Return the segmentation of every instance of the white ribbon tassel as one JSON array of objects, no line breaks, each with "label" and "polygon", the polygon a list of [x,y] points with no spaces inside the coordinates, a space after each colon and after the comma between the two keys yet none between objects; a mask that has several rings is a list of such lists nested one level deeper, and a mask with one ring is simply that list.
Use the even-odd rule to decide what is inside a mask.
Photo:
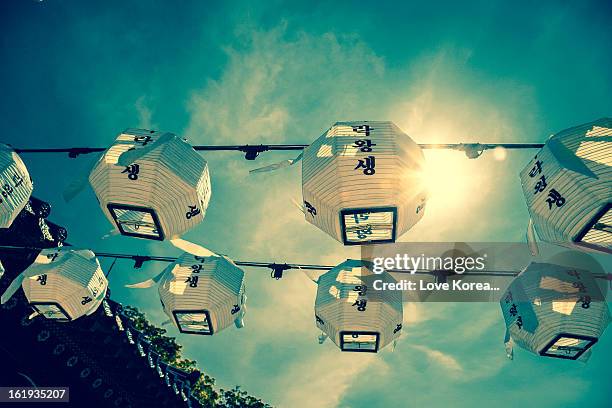
[{"label": "white ribbon tassel", "polygon": [[589,349],[581,355],[578,359],[579,362],[585,363],[589,360],[592,354],[592,349]]},{"label": "white ribbon tassel", "polygon": [[0,298],[0,304],[5,304],[15,293],[19,288],[21,285],[23,281],[27,277],[24,271],[14,279],[6,290],[2,295]]},{"label": "white ribbon tassel", "polygon": [[526,233],[526,237],[529,248],[532,256],[537,257],[539,254],[539,249],[537,244],[536,235],[534,227],[533,220],[530,218],[527,229]]},{"label": "white ribbon tassel", "polygon": [[506,355],[508,359],[513,360],[514,355],[513,348],[514,343],[512,339],[508,330],[506,330],[504,342],[505,347]]},{"label": "white ribbon tassel", "polygon": [[191,254],[197,256],[205,257],[206,256],[218,256],[215,253],[205,248],[198,244],[196,244],[178,237],[174,237],[170,239],[170,243],[177,248],[183,251]]},{"label": "white ribbon tassel", "polygon": [[266,166],[259,168],[254,169],[249,171],[249,174],[254,174],[275,171],[284,168],[289,167],[302,160],[303,155],[303,151],[295,158],[286,160]]},{"label": "white ribbon tassel", "polygon": [[69,202],[82,192],[85,187],[88,183],[90,174],[93,169],[101,158],[101,154],[100,156],[96,156],[88,161],[86,163],[79,172],[79,176],[73,179],[65,188],[63,192],[63,197],[65,202]]},{"label": "white ribbon tassel", "polygon": [[165,274],[166,270],[162,271],[162,272],[150,279],[137,283],[125,285],[125,287],[133,289],[140,289],[149,288],[153,286],[160,281],[163,275]]}]

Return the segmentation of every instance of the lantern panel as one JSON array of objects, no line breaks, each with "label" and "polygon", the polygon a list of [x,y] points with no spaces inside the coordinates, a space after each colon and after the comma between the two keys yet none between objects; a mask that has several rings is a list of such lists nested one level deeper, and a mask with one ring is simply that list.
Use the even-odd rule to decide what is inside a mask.
[{"label": "lantern panel", "polygon": [[302,185],[306,220],[346,245],[357,245],[371,243],[393,242],[415,224],[423,215],[423,209],[426,199],[426,191],[423,177],[424,158],[420,147],[391,122],[357,121],[353,122],[338,122],[304,150],[302,164]]},{"label": "lantern panel", "polygon": [[594,344],[599,340],[593,337],[561,333],[540,351],[540,355],[550,357],[575,360],[579,358],[583,354]]},{"label": "lantern panel", "polygon": [[612,188],[612,119],[602,119],[559,132],[550,138],[534,158],[521,173],[521,181],[528,208],[539,237],[544,241],[571,247],[585,248],[603,252],[612,253],[612,229],[609,212],[611,204]]},{"label": "lantern panel", "polygon": [[66,310],[59,303],[53,302],[31,302],[30,305],[36,312],[46,318],[55,320],[59,322],[67,322],[72,320],[70,316]]},{"label": "lantern panel", "polygon": [[107,207],[114,221],[122,235],[159,240],[164,240],[164,235],[160,222],[155,211],[150,208],[109,203]]},{"label": "lantern panel", "polygon": [[34,188],[28,171],[22,160],[12,148],[4,144],[0,144],[0,228],[6,228],[10,227],[14,220],[27,204]]},{"label": "lantern panel", "polygon": [[207,335],[213,335],[213,330],[211,322],[210,314],[208,310],[189,310],[191,311],[183,310],[175,310],[173,313],[175,323],[181,333]]},{"label": "lantern panel", "polygon": [[575,240],[578,243],[591,248],[596,249],[610,247],[612,240],[612,204],[608,203],[600,212],[596,214],[593,218],[577,236]]},{"label": "lantern panel", "polygon": [[207,162],[187,143],[173,134],[136,129],[129,129],[118,136],[114,143],[103,155],[91,173],[89,179],[104,212],[120,233],[129,236],[148,239],[160,240],[179,235],[194,227],[202,221],[209,203],[211,191]]},{"label": "lantern panel", "polygon": [[380,243],[391,242],[395,242],[396,225],[397,215],[397,208],[393,207],[373,209],[355,209],[341,210],[341,223],[343,240],[346,245],[358,244],[370,241]]},{"label": "lantern panel", "polygon": [[377,352],[379,347],[380,333],[376,332],[356,331],[342,331],[340,334],[340,347],[342,351],[365,352]]}]

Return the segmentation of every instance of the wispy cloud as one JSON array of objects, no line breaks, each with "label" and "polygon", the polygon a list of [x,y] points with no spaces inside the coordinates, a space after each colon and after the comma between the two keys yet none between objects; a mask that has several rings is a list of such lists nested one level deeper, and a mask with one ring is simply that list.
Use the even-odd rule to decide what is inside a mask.
[{"label": "wispy cloud", "polygon": [[152,117],[152,112],[150,108],[147,104],[147,99],[145,96],[141,96],[135,101],[135,106],[138,116],[138,128],[151,129],[153,128]]}]

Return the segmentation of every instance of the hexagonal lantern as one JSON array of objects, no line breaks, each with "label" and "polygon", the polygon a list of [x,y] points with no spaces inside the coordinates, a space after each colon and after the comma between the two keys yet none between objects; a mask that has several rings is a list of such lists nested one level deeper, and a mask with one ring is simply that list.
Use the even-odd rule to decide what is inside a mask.
[{"label": "hexagonal lantern", "polygon": [[378,279],[388,283],[397,282],[387,273],[376,275],[360,260],[347,260],[324,274],[318,280],[318,286],[315,307],[315,318],[317,327],[337,345],[342,351],[351,352],[371,352],[376,353],[398,337],[401,333],[403,318],[403,310],[402,295],[400,291],[378,291],[373,288],[373,280]]},{"label": "hexagonal lantern", "polygon": [[583,356],[602,335],[610,320],[610,314],[604,298],[593,276],[589,271],[546,263],[533,262],[516,277],[504,294],[500,302],[507,329],[506,338],[507,345],[511,340],[522,348],[540,356],[575,360]]},{"label": "hexagonal lantern", "polygon": [[6,302],[14,293],[21,286],[28,301],[34,310],[44,317],[62,322],[72,321],[82,316],[89,315],[96,311],[104,299],[108,286],[108,282],[94,253],[89,250],[62,247],[56,248],[43,249],[32,264],[12,282],[8,289],[2,296],[2,303]]},{"label": "hexagonal lantern", "polygon": [[180,235],[202,222],[209,203],[211,192],[210,178],[207,163],[188,143],[173,134],[139,129],[128,129],[119,135],[114,143],[102,156],[90,174],[89,180],[104,213],[122,235],[157,240],[162,240]]},{"label": "hexagonal lantern", "polygon": [[418,222],[423,215],[426,198],[426,190],[422,177],[424,158],[421,148],[392,122],[376,121],[354,121],[350,122],[338,122],[304,150],[302,168],[303,195],[306,220],[346,245],[393,242]]},{"label": "hexagonal lantern", "polygon": [[28,171],[22,160],[12,148],[0,143],[0,228],[6,228],[10,227],[14,220],[26,205],[33,191],[33,185]]},{"label": "hexagonal lantern", "polygon": [[526,202],[533,221],[533,225],[539,237],[544,241],[566,246],[612,253],[612,119],[604,118],[582,125],[564,130],[550,137],[545,145],[522,171],[520,175]]},{"label": "hexagonal lantern", "polygon": [[161,278],[158,290],[164,311],[178,328],[181,333],[205,335],[213,335],[234,323],[239,329],[244,326],[243,319],[246,309],[246,300],[244,278],[244,272],[229,259],[220,255],[200,256],[185,253],[167,268]]}]

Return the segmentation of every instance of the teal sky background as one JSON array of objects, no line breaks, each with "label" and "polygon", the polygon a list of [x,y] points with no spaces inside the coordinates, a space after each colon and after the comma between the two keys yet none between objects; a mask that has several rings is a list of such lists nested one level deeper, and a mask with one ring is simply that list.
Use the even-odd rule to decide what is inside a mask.
[{"label": "teal sky background", "polygon": [[[18,147],[107,146],[126,127],[142,127],[174,132],[197,144],[309,143],[338,120],[392,120],[417,142],[543,142],[550,133],[612,114],[612,7],[609,2],[401,2],[211,2],[14,0],[0,2],[0,74],[3,100],[0,104],[0,140]],[[248,313],[244,330],[230,328],[212,337],[177,335],[187,354],[224,387],[238,385],[278,407],[471,407],[478,406],[603,407],[609,405],[611,332],[607,330],[588,364],[540,358],[518,349],[514,361],[506,360],[503,344],[504,326],[498,304],[406,304],[404,334],[394,353],[389,348],[376,355],[343,354],[329,342],[318,346],[313,314],[316,286],[297,271],[276,282],[263,270],[247,270]],[[265,153],[255,162],[245,162],[237,152],[206,153],[211,171],[213,195],[204,223],[183,237],[238,260],[335,264],[360,254],[355,248],[346,248],[306,222],[291,200],[301,201],[300,171],[298,167],[259,177],[248,177],[248,170],[292,156],[284,153]],[[476,161],[456,152],[425,152],[434,170],[427,213],[401,241],[522,241],[528,217],[517,175],[534,152],[509,152],[504,160],[488,152]],[[110,230],[90,188],[70,203],[63,202],[62,190],[87,167],[88,157],[70,160],[60,155],[23,156],[35,183],[35,195],[53,204],[52,220],[69,228],[69,242],[100,251],[177,255],[181,252],[168,244],[115,236],[102,239]],[[140,291],[124,289],[123,285],[149,278],[165,266],[151,263],[136,271],[128,262],[117,264],[110,277],[114,299],[140,308],[157,324],[165,320],[155,289]]]}]

